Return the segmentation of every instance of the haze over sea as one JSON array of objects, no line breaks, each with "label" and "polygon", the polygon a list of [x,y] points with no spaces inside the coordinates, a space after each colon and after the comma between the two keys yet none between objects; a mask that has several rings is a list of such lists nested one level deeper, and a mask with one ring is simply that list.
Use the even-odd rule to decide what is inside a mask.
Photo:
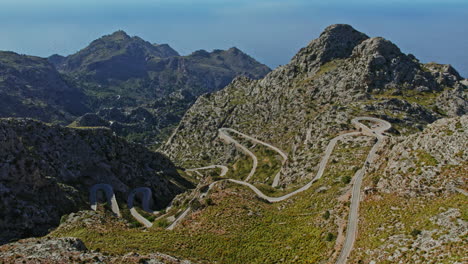
[{"label": "haze over sea", "polygon": [[359,0],[355,1],[335,0],[320,1],[308,0],[109,0],[0,0],[0,50],[11,50],[19,53],[46,57],[55,53],[66,55],[76,52],[98,37],[122,29],[130,35],[136,35],[154,43],[168,43],[182,54],[188,54],[199,49],[224,49],[235,46],[262,62],[273,68],[279,65],[286,64],[295,53],[318,35],[329,24],[346,23],[371,36],[382,36],[394,42],[406,53],[412,53],[423,62],[451,63],[464,77],[468,77],[468,0]]}]

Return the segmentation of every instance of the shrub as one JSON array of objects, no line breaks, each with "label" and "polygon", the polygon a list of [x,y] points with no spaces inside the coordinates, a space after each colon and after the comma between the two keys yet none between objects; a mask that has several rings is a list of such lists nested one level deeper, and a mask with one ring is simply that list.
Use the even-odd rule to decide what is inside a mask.
[{"label": "shrub", "polygon": [[328,210],[321,216],[325,219],[328,220],[330,217],[330,212]]},{"label": "shrub", "polygon": [[206,204],[209,205],[214,205],[214,203],[212,199],[211,198],[207,198],[206,200]]},{"label": "shrub", "polygon": [[345,177],[344,175],[341,179],[342,183],[347,184],[349,184],[351,181],[351,176],[347,175]]},{"label": "shrub", "polygon": [[422,231],[417,229],[413,229],[410,234],[415,238],[419,235],[420,235]]}]

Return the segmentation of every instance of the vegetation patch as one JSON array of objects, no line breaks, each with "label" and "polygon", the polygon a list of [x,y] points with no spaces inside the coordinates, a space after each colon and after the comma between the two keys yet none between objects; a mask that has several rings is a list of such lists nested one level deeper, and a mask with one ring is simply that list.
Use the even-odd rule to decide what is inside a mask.
[{"label": "vegetation patch", "polygon": [[[398,196],[395,194],[388,194],[381,193],[368,197],[361,205],[360,210],[359,235],[355,245],[355,252],[352,256],[352,262],[362,261],[364,263],[375,260],[375,256],[369,256],[367,252],[378,251],[382,252],[382,246],[387,243],[391,237],[402,235],[409,239],[416,239],[424,231],[436,230],[442,228],[429,219],[443,212],[450,208],[458,208],[462,213],[461,220],[467,221],[468,204],[466,202],[466,198],[461,194],[442,195],[437,197],[429,198],[420,197],[410,198]],[[438,259],[437,263],[452,263],[463,260],[463,243],[443,245],[443,250],[448,254],[441,255],[442,259]],[[423,253],[417,248],[411,248],[411,240],[406,247],[408,251],[399,259],[403,263],[414,263],[413,255],[418,257]],[[391,263],[384,261],[380,263]]]},{"label": "vegetation patch", "polygon": [[[335,223],[335,219],[345,217],[348,209],[344,203],[338,200],[342,187],[339,180],[343,173],[336,174],[345,167],[351,176],[355,165],[362,166],[368,150],[368,146],[351,146],[339,143],[336,150],[340,155],[333,164],[329,164],[326,175],[308,190],[280,203],[268,203],[258,199],[252,191],[244,186],[228,183],[217,185],[209,192],[210,205],[194,212],[173,231],[168,231],[163,228],[168,224],[159,220],[148,232],[124,227],[101,230],[79,226],[64,231],[60,229],[53,233],[54,236],[73,236],[82,239],[90,249],[98,249],[109,254],[124,254],[130,250],[143,254],[157,251],[194,260],[201,263],[245,263],[246,258],[251,263],[318,263],[326,260],[333,251],[338,227]],[[251,167],[244,166],[244,174],[239,176],[245,177]],[[328,191],[318,191],[324,186],[329,186]],[[241,167],[238,160],[236,166]]]},{"label": "vegetation patch", "polygon": [[418,159],[417,161],[418,167],[425,166],[437,166],[438,164],[438,162],[436,158],[434,157],[429,153],[423,150],[417,150],[416,153],[416,155]]}]

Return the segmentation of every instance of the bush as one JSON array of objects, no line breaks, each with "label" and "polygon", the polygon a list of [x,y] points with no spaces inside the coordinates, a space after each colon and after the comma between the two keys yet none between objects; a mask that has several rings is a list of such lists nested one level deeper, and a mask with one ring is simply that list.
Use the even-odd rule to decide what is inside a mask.
[{"label": "bush", "polygon": [[206,200],[206,204],[209,205],[214,205],[214,203],[212,199],[211,198],[207,198]]},{"label": "bush", "polygon": [[347,175],[348,176],[343,176],[341,179],[342,183],[347,184],[349,184],[351,181],[351,177]]},{"label": "bush", "polygon": [[417,229],[413,229],[410,234],[415,238],[419,235],[420,235],[422,231]]},{"label": "bush", "polygon": [[331,233],[328,233],[326,237],[326,241],[330,242],[334,240],[335,239],[335,235]]},{"label": "bush", "polygon": [[328,210],[321,216],[325,219],[328,220],[330,217],[330,212]]},{"label": "bush", "polygon": [[68,217],[68,215],[66,214],[62,216],[60,220],[60,224],[63,224],[65,221],[66,223],[66,221]]},{"label": "bush", "polygon": [[194,211],[198,210],[203,208],[203,206],[200,202],[199,200],[193,200],[190,205]]}]

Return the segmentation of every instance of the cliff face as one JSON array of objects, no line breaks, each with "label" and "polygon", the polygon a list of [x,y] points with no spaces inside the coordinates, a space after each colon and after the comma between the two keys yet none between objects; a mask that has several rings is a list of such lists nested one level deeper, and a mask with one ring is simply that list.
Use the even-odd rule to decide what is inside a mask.
[{"label": "cliff face", "polygon": [[327,28],[318,38],[299,51],[289,64],[278,68],[259,81],[239,77],[223,90],[200,97],[192,108],[188,111],[174,134],[162,149],[166,153],[177,162],[188,167],[208,164],[233,162],[236,154],[231,148],[217,139],[217,135],[219,127],[230,127],[263,140],[279,147],[289,153],[289,160],[282,170],[282,184],[306,180],[314,173],[322,151],[332,136],[351,128],[350,121],[355,116],[370,115],[382,118],[391,122],[394,126],[393,134],[406,134],[420,131],[428,124],[442,117],[466,114],[468,109],[466,88],[462,79],[452,67],[435,64],[421,64],[414,56],[403,54],[396,45],[382,38],[370,38],[347,25],[334,25]]},{"label": "cliff face", "polygon": [[47,125],[27,119],[0,119],[0,208],[2,212],[0,221],[1,243],[23,237],[45,235],[49,229],[58,225],[62,215],[82,209],[88,209],[89,188],[95,184],[104,183],[112,184],[119,203],[125,202],[130,189],[137,187],[148,187],[152,189],[154,202],[159,207],[163,207],[179,193],[190,187],[190,183],[180,177],[171,161],[161,154],[152,152],[139,145],[130,144],[120,138],[113,136],[111,131],[107,129],[79,130]]}]

